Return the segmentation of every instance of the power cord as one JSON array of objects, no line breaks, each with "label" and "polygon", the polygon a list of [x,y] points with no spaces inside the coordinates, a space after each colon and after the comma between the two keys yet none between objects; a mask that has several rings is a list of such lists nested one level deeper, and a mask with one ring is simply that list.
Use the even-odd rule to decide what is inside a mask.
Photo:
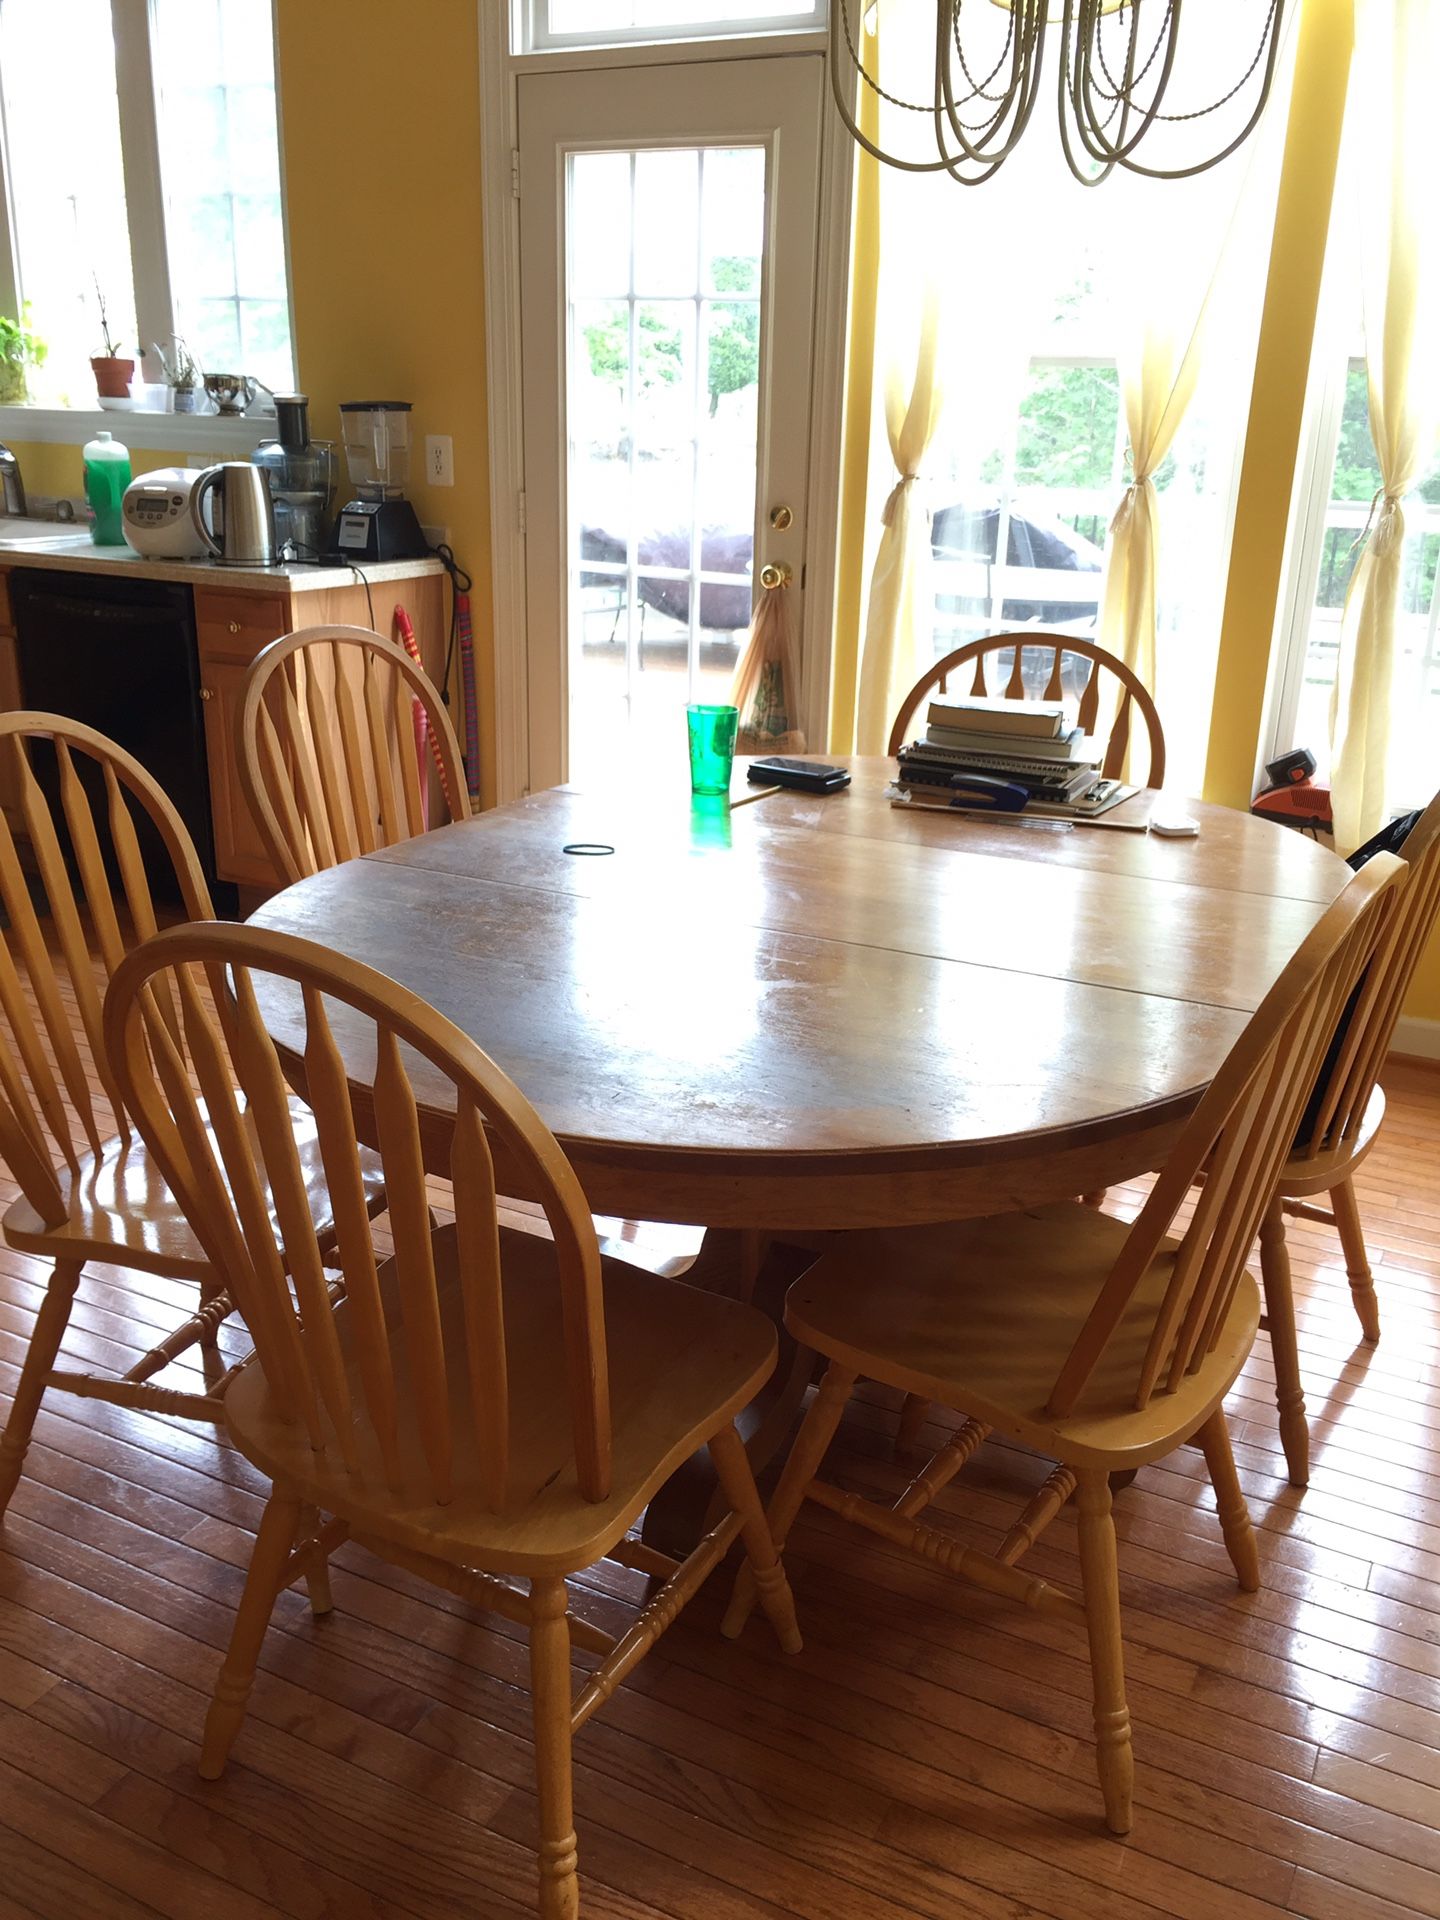
[{"label": "power cord", "polygon": [[445,706],[450,706],[450,682],[455,653],[458,645],[458,598],[461,593],[469,594],[473,586],[472,576],[460,566],[448,544],[441,543],[431,551],[441,562],[449,576],[452,591],[450,620],[444,669],[441,682],[441,695]]},{"label": "power cord", "polygon": [[282,560],[282,564],[291,564],[346,568],[365,591],[369,623],[372,630],[377,631],[370,583],[358,565],[333,554],[323,554],[317,550],[289,540],[286,544],[289,550]]}]

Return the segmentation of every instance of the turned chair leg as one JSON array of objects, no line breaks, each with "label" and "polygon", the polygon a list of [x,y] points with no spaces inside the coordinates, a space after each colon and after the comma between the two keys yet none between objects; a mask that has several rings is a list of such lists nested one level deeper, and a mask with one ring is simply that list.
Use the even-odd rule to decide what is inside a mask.
[{"label": "turned chair leg", "polygon": [[[832,1361],[795,1440],[769,1508],[767,1517],[770,1535],[777,1552],[782,1551],[790,1529],[803,1502],[806,1487],[814,1477],[835,1432],[858,1375]],[[758,1593],[748,1558],[741,1566],[720,1631],[728,1638],[738,1637],[750,1615]]]},{"label": "turned chair leg", "polygon": [[1298,1346],[1290,1265],[1286,1246],[1284,1216],[1278,1195],[1269,1204],[1260,1229],[1260,1253],[1267,1322],[1275,1370],[1280,1436],[1287,1462],[1289,1483],[1300,1488],[1309,1484],[1309,1439],[1299,1365]]},{"label": "turned chair leg", "polygon": [[[328,1555],[320,1559],[304,1578],[312,1614],[317,1617],[324,1616],[333,1610],[334,1603],[331,1591]],[[317,1538],[321,1531],[322,1519],[318,1508],[308,1505],[301,1507],[298,1526],[300,1538],[303,1544]]]},{"label": "turned chair leg", "polygon": [[1381,1337],[1378,1303],[1352,1180],[1348,1175],[1329,1191],[1331,1204],[1344,1255],[1352,1299],[1365,1341],[1373,1346]]},{"label": "turned chair leg", "polygon": [[1251,1593],[1259,1589],[1260,1579],[1258,1549],[1245,1499],[1238,1477],[1223,1409],[1217,1408],[1195,1436],[1202,1449],[1216,1496],[1217,1512],[1226,1546],[1241,1589]]},{"label": "turned chair leg", "polygon": [[726,1424],[709,1441],[709,1449],[726,1501],[740,1518],[747,1563],[762,1606],[775,1631],[783,1651],[798,1654],[803,1645],[797,1621],[794,1602],[783,1567],[773,1542],[745,1448],[733,1425]]},{"label": "turned chair leg", "polygon": [[1090,1650],[1098,1767],[1108,1828],[1117,1835],[1127,1833],[1131,1828],[1134,1767],[1129,1713],[1125,1690],[1117,1555],[1108,1478],[1104,1472],[1084,1471],[1078,1475],[1078,1528],[1085,1611]]},{"label": "turned chair leg", "polygon": [[54,1366],[66,1330],[83,1263],[57,1261],[40,1307],[9,1415],[0,1440],[0,1515],[4,1514],[16,1488],[50,1372]]},{"label": "turned chair leg", "polygon": [[205,1723],[199,1770],[202,1779],[219,1779],[235,1737],[243,1722],[261,1647],[300,1523],[301,1508],[297,1498],[275,1492],[265,1506],[232,1634]]},{"label": "turned chair leg", "polygon": [[580,1912],[577,1839],[573,1817],[570,1639],[567,1618],[568,1596],[564,1578],[550,1577],[530,1581],[530,1657],[539,1821],[540,1920],[576,1920]]}]

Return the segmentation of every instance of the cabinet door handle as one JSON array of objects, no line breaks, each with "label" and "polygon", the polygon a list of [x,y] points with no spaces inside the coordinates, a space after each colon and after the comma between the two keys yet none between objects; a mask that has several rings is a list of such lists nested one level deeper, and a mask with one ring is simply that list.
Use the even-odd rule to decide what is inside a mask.
[{"label": "cabinet door handle", "polygon": [[200,690],[200,697],[202,701],[209,701],[213,699],[214,695],[213,690],[209,688],[203,687]]},{"label": "cabinet door handle", "polygon": [[241,629],[239,622],[232,620],[228,624],[228,629],[230,633],[235,634],[239,633]]}]

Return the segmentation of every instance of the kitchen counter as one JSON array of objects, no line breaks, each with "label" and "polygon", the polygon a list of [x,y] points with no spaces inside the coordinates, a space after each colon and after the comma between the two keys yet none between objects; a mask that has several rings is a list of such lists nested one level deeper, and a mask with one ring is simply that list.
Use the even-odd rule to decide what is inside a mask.
[{"label": "kitchen counter", "polygon": [[[440,683],[447,665],[446,570],[436,558],[364,564],[294,564],[265,567],[227,566],[211,560],[142,558],[126,547],[98,547],[86,527],[0,515],[0,713],[27,706],[22,619],[15,609],[41,597],[78,598],[115,592],[99,579],[160,582],[182,589],[181,599],[190,601],[193,635],[187,679],[194,684],[193,736],[203,735],[208,802],[184,817],[211,878],[246,889],[270,891],[281,883],[244,798],[238,771],[238,722],[249,668],[257,655],[276,638],[296,629],[346,627],[392,629],[396,607],[404,604],[426,671]],[[175,727],[157,744],[146,735],[143,693],[131,698],[126,676],[118,675],[114,701],[104,675],[81,676],[59,700],[46,674],[53,655],[41,662],[32,651],[33,679],[47,686],[47,704],[120,740],[165,784]],[[16,831],[24,830],[23,810],[8,769],[0,765],[0,806]],[[11,577],[33,569],[68,577],[21,586]]]},{"label": "kitchen counter", "polygon": [[73,529],[62,523],[0,518],[0,566],[23,566],[159,579],[179,583],[250,591],[266,589],[297,593],[354,586],[358,572],[371,585],[442,574],[443,564],[435,558],[362,564],[355,571],[346,563],[292,563],[267,567],[227,565],[211,560],[180,560],[143,558],[126,546],[95,546],[87,528]]}]

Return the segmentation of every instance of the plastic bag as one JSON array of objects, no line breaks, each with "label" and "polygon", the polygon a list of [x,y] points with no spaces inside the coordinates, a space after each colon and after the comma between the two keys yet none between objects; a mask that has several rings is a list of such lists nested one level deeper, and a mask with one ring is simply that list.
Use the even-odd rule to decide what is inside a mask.
[{"label": "plastic bag", "polygon": [[799,713],[799,663],[788,588],[782,586],[763,591],[753,614],[749,635],[739,658],[732,683],[731,702],[739,711],[736,752],[742,754],[803,753],[806,749],[805,733],[792,723]]}]

